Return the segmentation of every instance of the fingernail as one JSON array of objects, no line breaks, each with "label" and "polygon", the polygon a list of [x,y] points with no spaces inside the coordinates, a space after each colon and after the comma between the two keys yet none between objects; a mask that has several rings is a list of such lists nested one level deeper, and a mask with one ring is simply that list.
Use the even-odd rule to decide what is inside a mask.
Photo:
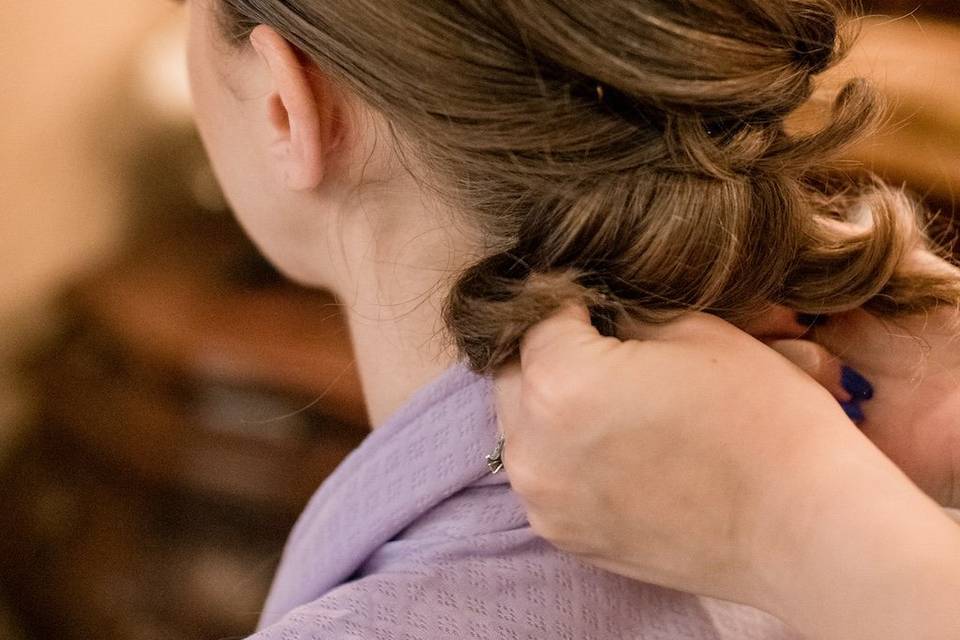
[{"label": "fingernail", "polygon": [[840,404],[847,416],[854,422],[860,423],[866,418],[859,404],[855,401],[849,402],[841,402]]},{"label": "fingernail", "polygon": [[806,327],[821,326],[825,324],[828,320],[828,316],[819,314],[798,313],[796,317],[798,323]]},{"label": "fingernail", "polygon": [[868,400],[872,398],[874,394],[874,388],[865,377],[849,366],[842,366],[841,383],[844,389],[850,393],[855,399],[864,400]]}]

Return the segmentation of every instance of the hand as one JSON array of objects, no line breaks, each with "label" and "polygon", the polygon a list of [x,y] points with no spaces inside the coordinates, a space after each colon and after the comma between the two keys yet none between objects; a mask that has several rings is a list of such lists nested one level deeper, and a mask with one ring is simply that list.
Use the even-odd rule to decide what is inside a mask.
[{"label": "hand", "polygon": [[960,312],[953,308],[941,308],[926,315],[894,320],[883,320],[860,310],[831,316],[825,324],[814,329],[810,337],[860,372],[873,384],[874,397],[863,404],[864,420],[859,424],[864,433],[923,490],[941,505],[960,508],[960,329]]},{"label": "hand", "polygon": [[[797,322],[797,315],[782,307],[776,307],[744,330],[762,339],[825,386],[840,400],[844,400],[843,391],[838,389],[841,363],[851,366],[871,383],[873,397],[868,401],[846,405],[852,416],[862,413],[857,422],[865,434],[923,490],[943,506],[960,508],[960,309],[949,307],[940,307],[926,314],[892,320],[879,318],[860,309],[820,318],[826,322],[816,324],[811,331]],[[911,255],[914,261],[924,261],[927,268],[940,268],[960,278],[960,271],[931,253],[921,250]],[[802,335],[808,340],[794,340]]]},{"label": "hand", "polygon": [[[814,332],[813,338],[863,372],[874,384],[876,396],[865,408],[864,433],[927,493],[942,505],[960,508],[960,362],[960,310],[942,306],[926,314],[901,319],[884,321],[859,310],[835,316]],[[911,254],[909,268],[914,264],[929,270],[937,269],[954,278],[960,278],[960,269],[924,249],[918,249]]]},{"label": "hand", "polygon": [[570,308],[528,332],[521,349],[522,369],[512,367],[499,377],[498,414],[507,437],[505,464],[512,483],[528,505],[532,527],[552,542],[599,565],[645,581],[758,605],[772,590],[784,530],[794,525],[794,510],[802,503],[813,511],[853,475],[878,474],[913,489],[902,475],[856,430],[829,392],[764,343],[712,316],[694,313],[662,326],[630,325],[624,332],[638,341],[599,336],[583,309]]},{"label": "hand", "polygon": [[[715,318],[695,313],[660,327],[633,326],[628,330],[642,341],[600,337],[583,309],[568,309],[530,330],[522,345],[523,370],[510,366],[498,380],[498,415],[508,440],[504,459],[512,484],[527,504],[532,526],[549,540],[599,566],[638,579],[688,591],[747,603],[774,613],[812,638],[956,638],[960,632],[954,610],[960,594],[960,531],[849,422],[826,390],[758,340]],[[808,344],[804,367],[830,381],[831,358]],[[771,341],[783,351],[799,348],[796,343]]]}]

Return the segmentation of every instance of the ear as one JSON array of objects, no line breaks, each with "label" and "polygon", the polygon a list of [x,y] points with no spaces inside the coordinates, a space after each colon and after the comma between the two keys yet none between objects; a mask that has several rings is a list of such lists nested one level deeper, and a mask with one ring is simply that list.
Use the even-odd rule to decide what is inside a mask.
[{"label": "ear", "polygon": [[334,137],[338,135],[334,101],[329,80],[315,68],[308,65],[293,46],[271,27],[259,25],[252,32],[249,40],[264,63],[271,83],[268,95],[264,99],[266,127],[268,132],[271,157],[281,178],[288,188],[295,190],[313,190],[321,183],[335,143]]}]

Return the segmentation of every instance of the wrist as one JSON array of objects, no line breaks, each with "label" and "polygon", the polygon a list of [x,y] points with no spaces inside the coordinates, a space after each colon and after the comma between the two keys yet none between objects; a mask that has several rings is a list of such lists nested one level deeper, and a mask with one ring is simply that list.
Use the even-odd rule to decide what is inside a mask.
[{"label": "wrist", "polygon": [[821,567],[832,554],[828,538],[859,527],[863,523],[854,515],[878,495],[874,485],[910,484],[901,479],[898,469],[858,431],[853,429],[843,413],[809,417],[810,428],[781,444],[783,450],[771,453],[770,458],[777,461],[777,468],[764,470],[759,482],[764,488],[758,499],[752,501],[742,524],[743,565],[749,569],[742,601],[785,619],[796,601],[798,572],[810,566]]},{"label": "wrist", "polygon": [[834,446],[821,452],[817,463],[808,465],[813,472],[774,519],[770,538],[762,540],[758,571],[767,592],[757,600],[769,611],[809,637],[821,640],[870,638],[874,640],[909,637],[935,640],[960,637],[960,618],[954,613],[960,598],[960,528],[872,445],[861,448],[847,442],[845,447]]},{"label": "wrist", "polygon": [[960,600],[960,529],[933,503],[909,508],[905,503],[894,513],[875,512],[880,516],[872,519],[866,513],[860,527],[851,527],[824,538],[833,554],[823,553],[819,562],[811,562],[796,572],[793,599],[784,603],[782,619],[808,637],[820,640],[889,640],[907,638],[918,640],[954,640],[960,637],[960,619],[957,615],[957,604]]}]

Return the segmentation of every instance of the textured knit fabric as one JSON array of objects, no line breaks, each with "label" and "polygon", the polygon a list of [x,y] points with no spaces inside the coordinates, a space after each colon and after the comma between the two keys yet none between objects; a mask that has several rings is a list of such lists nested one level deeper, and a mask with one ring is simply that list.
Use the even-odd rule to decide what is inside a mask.
[{"label": "textured knit fabric", "polygon": [[648,640],[774,640],[793,637],[778,621],[756,610],[627,580],[593,568],[553,548],[532,533],[518,499],[510,489],[507,472],[491,476],[483,457],[495,446],[496,431],[491,382],[458,364],[426,387],[352,453],[316,493],[293,530],[253,640],[418,640],[446,638],[488,640],[614,640],[624,638]]}]

